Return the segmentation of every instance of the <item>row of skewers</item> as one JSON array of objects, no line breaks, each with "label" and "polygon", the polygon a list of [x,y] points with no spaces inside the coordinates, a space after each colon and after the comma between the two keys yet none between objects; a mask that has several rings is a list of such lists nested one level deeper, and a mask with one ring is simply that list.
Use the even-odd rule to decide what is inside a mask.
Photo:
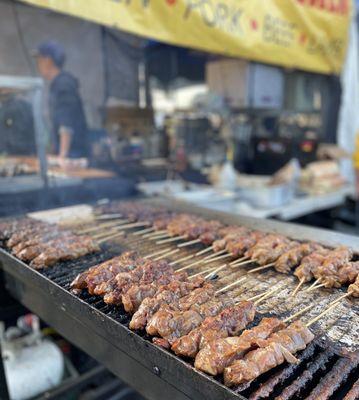
[{"label": "row of skewers", "polygon": [[[307,289],[312,290],[320,287],[331,288],[340,288],[354,283],[359,271],[359,261],[353,261],[353,251],[344,245],[334,249],[325,247],[316,242],[301,242],[290,239],[283,235],[274,233],[267,233],[242,226],[225,226],[218,221],[208,221],[200,217],[189,214],[177,214],[150,206],[136,203],[114,203],[106,211],[116,211],[116,214],[106,214],[109,218],[114,215],[126,218],[126,221],[144,221],[146,228],[134,234],[141,235],[159,245],[174,242],[183,241],[176,246],[179,248],[187,247],[203,243],[206,247],[194,255],[202,258],[186,266],[187,269],[212,262],[226,259],[230,260],[229,265],[233,267],[239,267],[255,263],[260,266],[249,271],[251,273],[273,268],[278,272],[286,274],[292,273],[298,278],[299,282],[293,294],[297,293],[304,284],[314,280],[313,285]],[[160,254],[164,257],[173,254],[177,251],[170,248],[153,253],[155,255]],[[194,257],[190,255],[177,261],[182,262]],[[116,226],[115,220],[111,225]]]},{"label": "row of skewers", "polygon": [[[176,252],[181,248],[203,243],[209,247],[195,253],[175,261],[171,265],[178,264],[196,256],[201,258],[185,266],[183,270],[220,260],[229,259],[228,265],[233,268],[248,265],[255,262],[261,266],[247,272],[251,273],[272,268],[281,273],[292,273],[299,279],[299,283],[293,294],[297,293],[303,284],[315,279],[314,284],[306,290],[313,290],[320,287],[340,287],[353,284],[359,272],[359,261],[352,261],[353,253],[351,249],[343,246],[333,249],[326,248],[317,243],[311,242],[302,243],[288,238],[280,234],[266,233],[241,226],[225,226],[217,221],[209,221],[190,214],[178,214],[158,208],[137,203],[115,203],[115,213],[109,213],[98,216],[98,220],[118,218],[113,221],[82,230],[76,233],[68,229],[27,218],[0,224],[0,240],[6,240],[6,244],[12,253],[35,268],[43,268],[54,264],[59,261],[74,259],[93,252],[100,251],[98,238],[105,234],[105,239],[124,234],[125,230],[137,227],[147,227],[135,233],[160,245],[173,241],[191,239],[178,244],[175,250],[171,248],[158,251],[152,254],[163,258]],[[108,234],[111,227],[116,228],[115,233]],[[356,287],[352,285],[350,290],[351,294]]]},{"label": "row of skewers", "polygon": [[79,235],[68,229],[61,228],[57,225],[43,222],[28,218],[24,218],[13,221],[0,223],[0,240],[5,242],[7,248],[18,258],[25,262],[28,262],[33,268],[38,269],[51,266],[60,261],[71,260],[79,258],[87,254],[100,251],[99,245],[91,236],[85,235]]},{"label": "row of skewers", "polygon": [[[101,295],[107,304],[122,305],[127,312],[132,315],[129,327],[134,330],[144,330],[153,337],[153,342],[158,345],[170,349],[178,356],[194,359],[194,367],[213,376],[223,374],[225,384],[231,387],[246,382],[250,382],[271,369],[282,364],[286,361],[292,363],[298,362],[295,355],[302,350],[315,338],[309,327],[324,315],[339,304],[341,300],[336,300],[314,319],[305,324],[296,318],[314,306],[312,304],[284,320],[274,317],[262,318],[258,324],[250,328],[258,314],[257,306],[280,290],[282,286],[275,288],[246,300],[240,300],[225,294],[234,284],[218,288],[210,281],[213,277],[213,272],[203,276],[199,274],[192,275],[176,270],[163,260],[156,261],[138,256],[135,252],[126,252],[121,255],[88,269],[76,277],[70,288],[77,293],[86,289],[90,294]],[[235,285],[240,286],[240,279]]]}]

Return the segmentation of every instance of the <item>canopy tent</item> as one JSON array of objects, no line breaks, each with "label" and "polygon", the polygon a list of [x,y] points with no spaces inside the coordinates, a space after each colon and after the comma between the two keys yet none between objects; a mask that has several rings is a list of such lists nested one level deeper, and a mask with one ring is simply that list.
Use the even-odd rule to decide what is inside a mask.
[{"label": "canopy tent", "polygon": [[23,2],[79,17],[135,34],[168,43],[219,54],[326,74],[340,73],[346,55],[348,28],[352,10],[352,0],[20,0]]}]

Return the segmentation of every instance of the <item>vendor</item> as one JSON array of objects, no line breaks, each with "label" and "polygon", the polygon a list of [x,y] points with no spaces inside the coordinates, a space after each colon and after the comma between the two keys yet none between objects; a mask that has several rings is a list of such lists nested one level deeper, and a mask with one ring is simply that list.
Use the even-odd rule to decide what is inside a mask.
[{"label": "vendor", "polygon": [[59,162],[67,158],[88,157],[88,132],[86,120],[83,108],[83,104],[79,90],[79,84],[76,78],[63,69],[65,64],[66,56],[64,49],[60,44],[54,41],[47,41],[40,44],[37,49],[35,54],[37,62],[38,71],[43,78],[50,83],[49,92],[49,105],[51,121],[55,140],[55,150],[56,154],[59,158]]}]

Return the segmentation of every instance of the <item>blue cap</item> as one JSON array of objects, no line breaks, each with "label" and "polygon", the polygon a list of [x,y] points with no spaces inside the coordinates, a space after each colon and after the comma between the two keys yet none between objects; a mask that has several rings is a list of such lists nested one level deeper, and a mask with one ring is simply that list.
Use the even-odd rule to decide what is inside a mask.
[{"label": "blue cap", "polygon": [[35,53],[36,56],[40,56],[47,57],[51,58],[56,65],[57,67],[62,68],[65,62],[66,58],[66,57],[64,49],[61,44],[53,40],[48,40],[41,43],[40,44],[37,49]]}]

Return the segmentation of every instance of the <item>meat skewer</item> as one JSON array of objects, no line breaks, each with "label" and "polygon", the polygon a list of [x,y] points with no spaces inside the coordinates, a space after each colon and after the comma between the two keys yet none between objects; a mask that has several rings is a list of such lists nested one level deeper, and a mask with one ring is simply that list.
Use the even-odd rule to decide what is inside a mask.
[{"label": "meat skewer", "polygon": [[236,361],[228,367],[224,368],[224,381],[227,386],[234,386],[245,382],[249,382],[273,368],[287,361],[291,363],[296,363],[297,359],[293,356],[299,351],[305,349],[308,344],[314,339],[313,333],[303,324],[299,321],[295,321],[287,327],[270,335],[268,339],[263,340],[258,340],[259,348],[248,353],[241,359]]},{"label": "meat skewer", "polygon": [[246,330],[239,336],[230,337],[212,341],[203,346],[196,356],[195,363],[196,368],[211,375],[217,375],[223,373],[224,369],[238,359],[242,358],[244,354],[255,347],[258,347],[258,340],[263,340],[268,338],[273,333],[283,329],[286,325],[286,323],[296,318],[310,309],[314,307],[311,305],[284,320],[273,317],[267,318],[263,318],[258,325],[248,330]]},{"label": "meat skewer", "polygon": [[172,350],[179,354],[189,356],[198,351],[200,345],[204,345],[207,340],[212,340],[219,337],[233,336],[243,329],[243,324],[253,320],[255,313],[256,305],[279,289],[275,289],[258,296],[260,297],[257,301],[253,303],[251,298],[247,301],[240,301],[235,303],[224,296],[225,301],[223,304],[223,296],[204,303],[200,308],[192,301],[186,303],[190,308],[184,312],[180,306],[178,310],[172,310],[168,307],[158,311],[149,322],[146,328],[147,333],[153,336],[160,335],[161,339],[154,339],[155,343],[165,347],[173,346]]}]

